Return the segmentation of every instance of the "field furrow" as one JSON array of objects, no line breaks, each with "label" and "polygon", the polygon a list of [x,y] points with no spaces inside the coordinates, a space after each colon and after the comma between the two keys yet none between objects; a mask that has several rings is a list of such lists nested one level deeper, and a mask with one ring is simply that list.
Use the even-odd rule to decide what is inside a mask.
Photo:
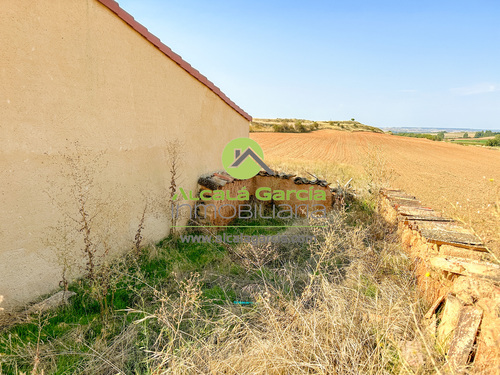
[{"label": "field furrow", "polygon": [[366,178],[367,169],[376,168],[378,159],[380,168],[385,168],[388,174],[392,171],[391,187],[399,188],[417,196],[425,203],[471,225],[499,255],[500,251],[500,210],[498,206],[500,199],[500,151],[481,147],[458,145],[446,142],[437,142],[424,139],[400,137],[391,135],[365,132],[344,132],[332,130],[322,130],[310,133],[252,133],[251,138],[257,141],[263,148],[266,161],[270,163],[287,160],[313,166],[315,162],[332,165],[345,164],[351,166],[354,176],[358,178]]}]

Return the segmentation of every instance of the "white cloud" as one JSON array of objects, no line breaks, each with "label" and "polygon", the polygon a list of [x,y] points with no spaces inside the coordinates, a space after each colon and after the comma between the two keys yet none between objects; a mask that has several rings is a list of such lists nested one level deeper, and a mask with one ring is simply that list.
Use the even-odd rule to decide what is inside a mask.
[{"label": "white cloud", "polygon": [[454,88],[450,89],[451,92],[456,95],[463,96],[470,95],[474,95],[488,93],[500,91],[500,85],[496,84],[488,83],[482,83],[478,84],[464,87]]}]

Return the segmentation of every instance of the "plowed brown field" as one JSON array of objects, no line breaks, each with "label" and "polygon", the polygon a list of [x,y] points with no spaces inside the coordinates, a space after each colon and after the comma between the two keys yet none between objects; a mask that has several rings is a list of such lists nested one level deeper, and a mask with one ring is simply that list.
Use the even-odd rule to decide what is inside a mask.
[{"label": "plowed brown field", "polygon": [[330,130],[322,130],[316,132],[299,134],[291,133],[252,133],[251,138],[257,141],[264,150],[266,162],[271,164],[287,160],[293,163],[302,163],[307,166],[317,163],[337,165],[346,164],[352,167],[352,175],[360,179],[366,178],[367,169],[374,168],[381,164],[373,163],[373,158],[385,161],[387,171],[394,170],[390,184],[418,197],[425,204],[464,221],[471,226],[496,253],[500,255],[500,219],[499,214],[500,150],[496,150],[472,146],[464,146],[421,139],[365,132],[357,132],[353,133]]}]

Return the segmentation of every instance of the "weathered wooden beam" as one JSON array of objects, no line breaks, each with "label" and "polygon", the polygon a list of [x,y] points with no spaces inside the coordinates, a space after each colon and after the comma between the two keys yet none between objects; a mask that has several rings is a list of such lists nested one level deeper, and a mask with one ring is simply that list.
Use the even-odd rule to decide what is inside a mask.
[{"label": "weathered wooden beam", "polygon": [[398,198],[390,198],[389,201],[393,207],[397,209],[400,207],[421,207],[422,203],[418,200],[414,199]]},{"label": "weathered wooden beam", "polygon": [[439,306],[441,305],[445,298],[445,295],[440,295],[442,296],[438,297],[431,307],[427,312],[423,318],[430,319]]},{"label": "weathered wooden beam", "polygon": [[476,236],[473,232],[455,222],[421,221],[414,221],[409,224],[414,229],[420,231],[421,235],[426,238],[427,241],[440,245],[445,244],[476,249],[480,251],[486,251],[486,249],[480,238]]},{"label": "weathered wooden beam", "polygon": [[481,309],[473,306],[464,306],[460,313],[459,320],[449,347],[448,354],[448,364],[452,373],[459,374],[464,373],[466,369],[477,333],[482,318],[483,312]]},{"label": "weathered wooden beam", "polygon": [[469,259],[458,258],[449,256],[437,256],[429,259],[431,266],[439,269],[445,271],[466,276],[480,278],[500,283],[500,266],[493,263]]},{"label": "weathered wooden beam", "polygon": [[458,325],[459,320],[463,306],[463,305],[459,299],[453,295],[448,294],[445,301],[444,308],[440,316],[440,320],[437,329],[437,342],[441,347],[444,352],[447,352],[455,331]]}]

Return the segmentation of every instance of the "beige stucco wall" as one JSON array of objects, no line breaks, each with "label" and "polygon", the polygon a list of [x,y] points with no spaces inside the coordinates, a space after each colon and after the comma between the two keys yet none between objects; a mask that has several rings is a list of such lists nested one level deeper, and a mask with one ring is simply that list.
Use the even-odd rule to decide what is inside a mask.
[{"label": "beige stucco wall", "polygon": [[[146,216],[145,234],[148,242],[160,240],[168,231],[168,213],[163,204],[169,179],[166,143],[177,138],[186,145],[182,159],[184,166],[181,178],[182,186],[188,189],[196,187],[197,178],[200,174],[222,168],[221,153],[224,146],[231,139],[248,135],[248,121],[212,92],[166,56],[107,8],[95,0],[1,0],[0,33],[2,40],[0,51],[0,294],[5,298],[1,306],[8,309],[25,303],[56,288],[61,280],[61,264],[65,254],[70,258],[79,258],[79,245],[65,243],[61,234],[75,227],[61,225],[64,214],[75,216],[78,211],[70,194],[71,180],[60,171],[71,171],[64,157],[80,153],[88,174],[95,178],[89,209],[93,210],[99,204],[98,226],[114,252],[130,249],[145,200],[152,202]],[[102,151],[103,155],[96,163],[89,160]],[[73,236],[78,242],[78,232]]]}]

